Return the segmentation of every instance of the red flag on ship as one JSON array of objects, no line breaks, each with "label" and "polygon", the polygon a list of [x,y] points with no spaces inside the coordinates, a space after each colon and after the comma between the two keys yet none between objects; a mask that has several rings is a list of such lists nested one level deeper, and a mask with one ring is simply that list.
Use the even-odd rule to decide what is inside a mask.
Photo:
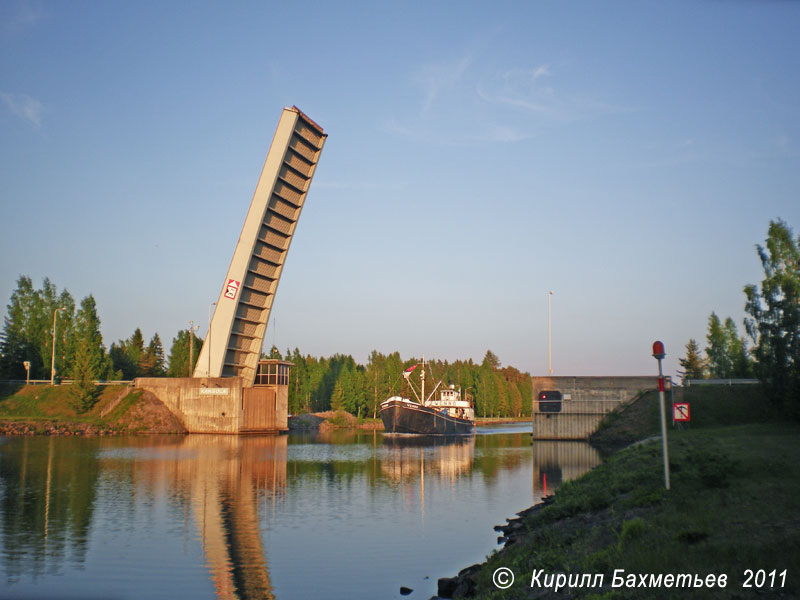
[{"label": "red flag on ship", "polygon": [[406,369],[403,373],[404,378],[408,379],[412,372],[416,369],[418,365],[416,364],[415,364],[410,367]]}]

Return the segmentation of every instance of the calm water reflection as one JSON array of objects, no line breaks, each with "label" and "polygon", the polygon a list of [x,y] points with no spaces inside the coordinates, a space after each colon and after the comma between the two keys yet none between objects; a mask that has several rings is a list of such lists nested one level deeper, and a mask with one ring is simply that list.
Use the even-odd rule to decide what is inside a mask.
[{"label": "calm water reflection", "polygon": [[415,589],[414,598],[428,598],[436,592],[436,580],[480,560],[497,547],[494,526],[600,462],[592,448],[579,443],[530,443],[529,426],[480,429],[476,436],[450,439],[383,436],[373,432],[341,432],[271,437],[208,436],[120,438],[0,438],[0,596],[15,598],[310,598],[398,598],[401,584]]}]

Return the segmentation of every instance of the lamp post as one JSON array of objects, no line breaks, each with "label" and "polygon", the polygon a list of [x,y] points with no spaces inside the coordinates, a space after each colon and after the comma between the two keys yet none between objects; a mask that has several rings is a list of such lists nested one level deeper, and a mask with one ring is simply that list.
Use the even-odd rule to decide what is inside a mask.
[{"label": "lamp post", "polygon": [[549,291],[548,298],[548,375],[552,377],[553,370],[552,372],[551,349],[551,298],[553,294],[553,291]]},{"label": "lamp post", "polygon": [[54,384],[55,372],[55,360],[56,338],[56,328],[57,322],[56,318],[59,311],[63,311],[66,309],[64,307],[60,307],[55,309],[53,313],[53,326],[52,345],[51,368],[51,386],[55,385]]},{"label": "lamp post", "polygon": [[666,355],[664,345],[660,340],[653,343],[653,357],[657,359],[659,376],[658,378],[660,415],[662,439],[662,446],[664,478],[665,489],[670,491],[670,478],[668,452],[667,435],[666,421],[664,399],[664,380],[662,368],[662,361]]},{"label": "lamp post", "polygon": [[214,302],[209,305],[209,312],[208,327],[207,338],[206,342],[208,347],[207,350],[208,358],[208,362],[207,377],[211,378],[211,373],[210,369],[211,365],[211,321],[212,307],[215,307],[217,303]]},{"label": "lamp post", "polygon": [[192,377],[193,367],[193,344],[194,332],[199,329],[199,325],[194,325],[193,320],[190,320],[189,334],[190,348],[190,352],[188,368],[188,377]]}]

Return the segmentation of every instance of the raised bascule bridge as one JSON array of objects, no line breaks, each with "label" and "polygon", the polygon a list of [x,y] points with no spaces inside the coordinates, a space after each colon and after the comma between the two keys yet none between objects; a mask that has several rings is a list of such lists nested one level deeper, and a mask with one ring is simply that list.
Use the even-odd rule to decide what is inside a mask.
[{"label": "raised bascule bridge", "polygon": [[226,276],[223,282],[214,313],[192,377],[180,378],[137,378],[134,386],[152,392],[182,421],[189,432],[206,433],[260,433],[288,430],[288,379],[291,362],[259,359],[272,306],[289,248],[327,135],[321,127],[296,107],[283,109]]}]

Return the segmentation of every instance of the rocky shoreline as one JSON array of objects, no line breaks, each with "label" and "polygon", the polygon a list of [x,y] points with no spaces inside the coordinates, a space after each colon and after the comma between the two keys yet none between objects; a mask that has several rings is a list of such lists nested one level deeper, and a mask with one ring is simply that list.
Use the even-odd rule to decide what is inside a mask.
[{"label": "rocky shoreline", "polygon": [[368,420],[360,422],[358,418],[344,411],[327,411],[318,413],[309,413],[291,416],[288,419],[288,426],[290,431],[315,431],[324,432],[336,429],[355,429],[384,431],[383,425],[380,421]]},{"label": "rocky shoreline", "polygon": [[36,435],[59,436],[108,436],[128,434],[129,432],[110,427],[91,424],[53,421],[5,421],[0,423],[0,436],[32,436]]},{"label": "rocky shoreline", "polygon": [[[473,596],[476,590],[476,582],[474,578],[482,566],[481,564],[475,564],[461,570],[455,577],[437,579],[437,595],[429,600],[459,598],[468,598]],[[503,543],[503,549],[519,542],[527,532],[527,528],[524,522],[526,518],[540,511],[553,502],[553,496],[546,496],[542,502],[517,513],[517,518],[507,519],[506,525],[495,525],[494,530],[503,534],[498,539],[498,544]]]}]

